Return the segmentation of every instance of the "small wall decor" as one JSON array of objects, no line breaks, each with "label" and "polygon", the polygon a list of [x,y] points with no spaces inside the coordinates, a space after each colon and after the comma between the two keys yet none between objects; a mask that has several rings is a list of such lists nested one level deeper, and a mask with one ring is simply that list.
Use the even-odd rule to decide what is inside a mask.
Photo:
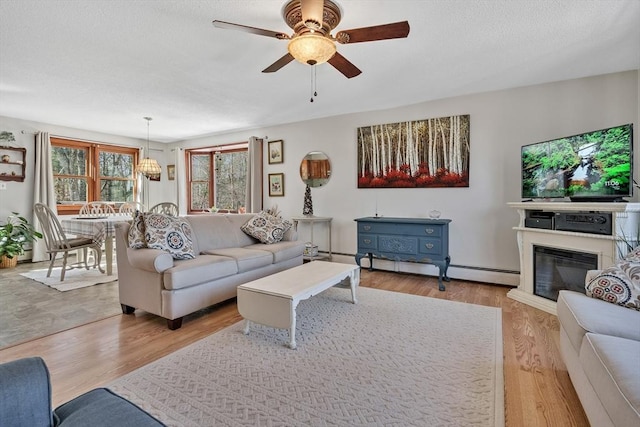
[{"label": "small wall decor", "polygon": [[175,180],[175,165],[167,165],[167,170],[168,180]]},{"label": "small wall decor", "polygon": [[357,144],[358,158],[358,188],[422,188],[445,187],[469,187],[470,115],[460,115],[415,121],[370,126],[358,128]]},{"label": "small wall decor", "polygon": [[149,181],[161,181],[161,173],[157,173],[159,174],[150,174],[148,175]]},{"label": "small wall decor", "polygon": [[283,140],[277,140],[273,141],[268,141],[268,164],[276,164],[283,163],[284,160],[283,155]]},{"label": "small wall decor", "polygon": [[268,175],[269,183],[269,197],[279,197],[284,196],[284,173],[277,173]]},{"label": "small wall decor", "polygon": [[303,215],[306,216],[313,216],[313,207],[311,193],[311,188],[307,184],[305,191],[304,200],[303,211]]}]

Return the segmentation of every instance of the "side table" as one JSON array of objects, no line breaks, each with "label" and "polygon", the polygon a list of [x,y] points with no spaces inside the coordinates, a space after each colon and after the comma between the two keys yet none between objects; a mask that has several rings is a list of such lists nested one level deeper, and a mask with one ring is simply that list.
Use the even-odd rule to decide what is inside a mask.
[{"label": "side table", "polygon": [[304,255],[304,260],[311,260],[326,259],[331,260],[332,256],[332,252],[331,237],[332,234],[331,229],[332,217],[304,216],[299,216],[291,218],[293,222],[294,230],[298,230],[298,223],[307,224],[310,228],[310,243],[314,246],[314,227],[316,223],[325,223],[328,235],[328,255],[322,255],[318,254],[311,256]]}]

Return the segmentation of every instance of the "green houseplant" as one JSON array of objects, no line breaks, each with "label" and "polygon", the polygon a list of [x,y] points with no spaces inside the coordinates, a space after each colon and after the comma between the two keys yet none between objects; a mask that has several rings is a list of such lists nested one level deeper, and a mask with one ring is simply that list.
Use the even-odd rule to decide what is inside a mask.
[{"label": "green houseplant", "polygon": [[20,216],[17,212],[14,212],[8,216],[5,224],[0,225],[0,268],[14,267],[17,263],[17,256],[24,253],[26,245],[31,243],[38,238],[42,238],[42,234],[37,231],[24,217]]}]

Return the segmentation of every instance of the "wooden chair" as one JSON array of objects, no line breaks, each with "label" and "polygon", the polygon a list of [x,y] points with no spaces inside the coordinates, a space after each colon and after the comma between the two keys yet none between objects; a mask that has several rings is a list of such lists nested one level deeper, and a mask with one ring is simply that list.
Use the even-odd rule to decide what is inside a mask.
[{"label": "wooden chair", "polygon": [[145,212],[146,208],[143,203],[137,202],[126,202],[121,205],[120,205],[118,213],[120,214],[133,215],[136,211],[137,210],[141,212]]},{"label": "wooden chair", "polygon": [[92,216],[111,215],[115,214],[115,210],[111,204],[104,202],[88,202],[82,206],[79,212],[79,216]]},{"label": "wooden chair", "polygon": [[87,261],[87,249],[92,249],[95,253],[93,268],[97,268],[104,274],[104,270],[100,267],[101,255],[102,255],[101,246],[101,242],[96,242],[90,238],[74,237],[76,238],[68,238],[59,221],[55,213],[47,206],[38,202],[34,206],[34,211],[42,228],[42,232],[51,261],[48,270],[47,277],[50,277],[55,260],[58,253],[63,253],[63,262],[60,281],[64,281],[65,274],[67,269],[67,258],[70,251],[82,250],[84,254],[84,262],[77,262],[70,265],[68,269],[78,268],[83,264],[88,271],[89,267]]},{"label": "wooden chair", "polygon": [[154,213],[159,213],[168,215],[173,216],[178,216],[178,207],[175,203],[169,202],[163,202],[155,205],[149,209],[149,212]]}]

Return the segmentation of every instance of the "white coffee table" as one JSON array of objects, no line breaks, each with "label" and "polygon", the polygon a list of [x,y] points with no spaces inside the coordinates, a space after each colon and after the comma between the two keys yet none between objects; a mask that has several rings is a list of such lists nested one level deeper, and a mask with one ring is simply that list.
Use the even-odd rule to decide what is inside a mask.
[{"label": "white coffee table", "polygon": [[296,308],[299,302],[309,298],[339,283],[349,276],[352,301],[356,305],[356,289],[359,284],[360,276],[360,267],[356,265],[345,264],[321,261],[314,261],[238,286],[237,291],[237,303],[239,312],[245,319],[244,333],[249,334],[251,322],[257,323],[276,328],[289,329],[289,348],[295,349]]}]

